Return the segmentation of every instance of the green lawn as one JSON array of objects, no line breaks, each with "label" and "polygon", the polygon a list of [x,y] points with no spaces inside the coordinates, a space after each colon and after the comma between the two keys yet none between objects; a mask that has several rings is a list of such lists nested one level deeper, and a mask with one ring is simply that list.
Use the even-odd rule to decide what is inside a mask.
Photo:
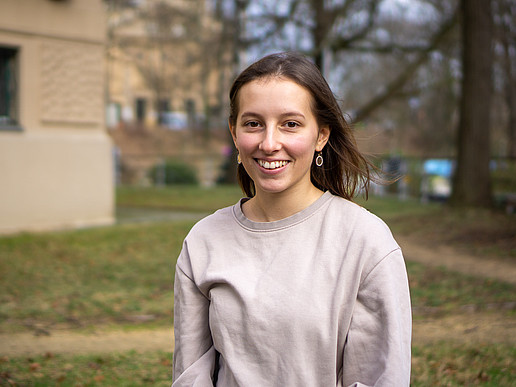
[{"label": "green lawn", "polygon": [[139,353],[135,351],[116,353],[101,355],[79,355],[71,356],[49,354],[42,356],[11,358],[0,358],[0,386],[31,386],[40,387],[47,386],[76,387],[103,386],[107,387],[118,386],[128,387],[151,386],[170,386],[172,378],[172,353],[163,351]]},{"label": "green lawn", "polygon": [[438,386],[470,386],[477,385],[497,387],[513,386],[516,379],[516,346],[509,344],[485,344],[479,345],[442,342],[412,347],[412,369],[411,386],[417,387]]},{"label": "green lawn", "polygon": [[62,323],[78,327],[86,327],[91,324],[105,323],[117,323],[128,324],[142,315],[153,315],[155,322],[160,321],[164,324],[171,324],[171,319],[174,265],[184,237],[194,222],[168,222],[137,225],[129,224],[75,231],[39,234],[28,234],[0,238],[0,331],[18,330],[39,323],[49,326]]},{"label": "green lawn", "polygon": [[202,212],[200,213],[212,212],[217,209],[231,205],[237,202],[242,196],[241,189],[237,186],[228,185],[219,186],[212,188],[200,188],[196,186],[183,185],[185,186],[165,187],[139,187],[125,186],[117,188],[116,197],[117,206],[122,207],[143,207],[182,211],[189,212]]},{"label": "green lawn", "polygon": [[395,234],[399,234],[411,237],[424,245],[431,246],[438,244],[445,244],[456,248],[466,253],[483,257],[487,256],[510,260],[516,262],[516,214],[507,214],[499,210],[479,209],[453,209],[445,205],[433,203],[423,204],[416,200],[412,199],[401,202],[394,197],[379,198],[373,197],[366,201],[358,199],[358,203],[369,209],[385,220]]}]

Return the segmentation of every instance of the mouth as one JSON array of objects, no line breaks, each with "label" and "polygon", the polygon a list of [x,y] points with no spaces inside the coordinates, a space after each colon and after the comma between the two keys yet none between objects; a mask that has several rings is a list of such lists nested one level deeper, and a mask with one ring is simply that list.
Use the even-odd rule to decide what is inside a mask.
[{"label": "mouth", "polygon": [[277,161],[271,161],[271,162],[259,159],[256,159],[257,163],[263,168],[265,169],[272,170],[277,169],[283,167],[289,163],[290,162],[285,160]]}]

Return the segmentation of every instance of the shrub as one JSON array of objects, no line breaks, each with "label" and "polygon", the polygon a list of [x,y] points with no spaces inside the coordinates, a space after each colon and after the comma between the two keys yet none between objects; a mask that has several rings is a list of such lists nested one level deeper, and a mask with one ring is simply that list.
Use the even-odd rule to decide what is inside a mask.
[{"label": "shrub", "polygon": [[150,170],[150,178],[155,185],[178,185],[182,184],[197,185],[198,181],[195,169],[191,166],[180,161],[174,160],[169,160],[157,164]]}]

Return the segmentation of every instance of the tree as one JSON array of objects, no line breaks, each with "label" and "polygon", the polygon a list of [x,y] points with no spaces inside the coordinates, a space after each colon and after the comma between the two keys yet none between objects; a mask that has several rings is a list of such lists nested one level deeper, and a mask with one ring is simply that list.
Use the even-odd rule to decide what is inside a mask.
[{"label": "tree", "polygon": [[382,0],[343,0],[339,1],[317,0],[285,0],[280,4],[266,0],[258,0],[252,3],[255,7],[249,9],[247,16],[250,31],[245,42],[253,47],[259,47],[264,51],[283,49],[299,50],[312,57],[315,63],[328,78],[338,71],[346,72],[344,63],[350,56],[369,55],[374,56],[376,61],[388,56],[397,62],[390,72],[382,71],[381,84],[376,83],[376,90],[357,106],[353,107],[353,119],[358,122],[370,117],[373,112],[390,100],[400,95],[405,86],[414,78],[417,71],[425,64],[432,53],[436,51],[446,40],[457,23],[455,1],[429,0],[417,0],[415,6],[424,6],[430,15],[412,21],[400,14],[396,16],[388,16]]},{"label": "tree", "polygon": [[437,50],[439,46],[455,25],[456,21],[456,13],[454,12],[449,18],[443,21],[439,29],[433,35],[425,45],[409,47],[394,45],[385,46],[369,49],[374,52],[394,52],[397,50],[401,50],[415,53],[415,57],[407,62],[399,73],[384,86],[378,94],[373,97],[362,106],[358,108],[355,117],[356,121],[360,121],[366,117],[401,90],[414,76],[417,70],[428,60],[429,54]]},{"label": "tree", "polygon": [[490,106],[492,90],[492,44],[493,30],[491,0],[461,0],[460,7],[462,19],[463,69],[462,92],[460,107],[460,117],[458,131],[458,154],[453,186],[451,202],[454,206],[490,206],[492,202],[492,190],[489,167],[490,159]]},{"label": "tree", "polygon": [[507,121],[507,147],[506,154],[509,158],[516,159],[516,26],[514,22],[516,15],[516,4],[509,0],[496,0],[493,4],[495,7],[494,12],[496,28],[496,37],[501,53],[499,60],[501,69],[503,89],[508,114]]}]

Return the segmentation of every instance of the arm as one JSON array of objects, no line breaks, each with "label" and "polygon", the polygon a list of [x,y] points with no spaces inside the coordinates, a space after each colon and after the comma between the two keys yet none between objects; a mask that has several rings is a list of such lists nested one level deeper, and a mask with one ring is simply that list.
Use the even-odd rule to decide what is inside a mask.
[{"label": "arm", "polygon": [[344,350],[343,363],[343,386],[410,386],[411,341],[412,321],[410,299],[407,276],[404,262],[400,249],[390,253],[375,266],[362,282],[360,286]]},{"label": "arm", "polygon": [[215,361],[215,354],[209,324],[209,299],[201,292],[192,279],[191,269],[185,246],[178,260],[175,277],[174,288],[174,322],[175,344],[173,364],[173,387],[190,386],[204,387],[213,385],[212,379]]}]

